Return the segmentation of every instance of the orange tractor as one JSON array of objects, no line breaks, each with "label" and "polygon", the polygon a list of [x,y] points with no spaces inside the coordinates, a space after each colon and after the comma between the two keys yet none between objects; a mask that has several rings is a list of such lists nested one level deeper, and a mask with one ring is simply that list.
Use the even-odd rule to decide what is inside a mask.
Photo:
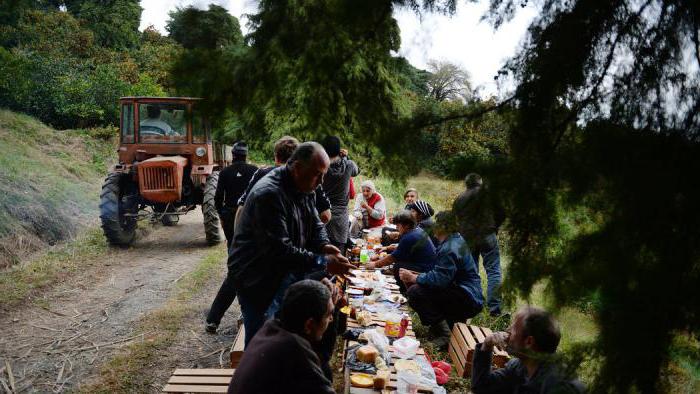
[{"label": "orange tractor", "polygon": [[201,99],[190,98],[125,97],[120,99],[121,116],[120,129],[119,162],[109,174],[103,184],[100,199],[100,216],[104,233],[109,242],[114,245],[129,245],[134,241],[138,220],[147,218],[169,226],[177,224],[179,217],[200,205],[202,209],[206,239],[210,245],[220,242],[219,220],[214,201],[219,172],[230,159],[230,151],[225,146],[212,142],[209,124],[201,113]]}]

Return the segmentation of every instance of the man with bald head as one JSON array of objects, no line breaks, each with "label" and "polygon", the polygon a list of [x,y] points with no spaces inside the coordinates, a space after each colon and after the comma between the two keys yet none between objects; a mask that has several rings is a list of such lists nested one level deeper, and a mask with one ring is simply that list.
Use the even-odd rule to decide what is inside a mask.
[{"label": "man with bald head", "polygon": [[335,246],[331,245],[315,207],[315,191],[329,167],[330,161],[322,146],[315,142],[306,142],[299,145],[286,165],[276,168],[254,185],[244,203],[234,237],[233,245],[228,258],[229,272],[238,292],[246,333],[245,344],[249,342],[266,320],[274,317],[285,290],[292,284],[311,272],[323,270],[330,274],[345,274],[353,267]]}]

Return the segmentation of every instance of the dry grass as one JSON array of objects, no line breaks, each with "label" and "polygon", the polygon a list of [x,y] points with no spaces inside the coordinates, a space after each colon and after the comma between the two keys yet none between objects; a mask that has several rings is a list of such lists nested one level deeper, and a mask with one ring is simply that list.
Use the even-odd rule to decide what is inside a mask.
[{"label": "dry grass", "polygon": [[221,262],[226,256],[226,249],[220,245],[212,247],[197,265],[193,271],[182,277],[172,295],[163,307],[147,315],[141,319],[132,335],[144,334],[144,339],[140,342],[134,343],[128,346],[119,354],[104,364],[95,382],[79,387],[78,392],[85,393],[146,392],[151,390],[154,382],[150,381],[150,374],[146,373],[162,352],[170,346],[176,339],[184,318],[194,311],[191,301],[203,290],[206,284],[220,269]]}]

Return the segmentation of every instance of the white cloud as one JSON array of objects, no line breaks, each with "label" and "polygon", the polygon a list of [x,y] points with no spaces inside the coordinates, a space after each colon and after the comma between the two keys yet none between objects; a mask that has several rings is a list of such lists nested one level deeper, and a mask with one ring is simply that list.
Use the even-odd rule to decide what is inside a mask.
[{"label": "white cloud", "polygon": [[486,22],[481,22],[480,18],[488,8],[488,0],[477,3],[459,3],[455,14],[451,16],[439,14],[423,14],[422,19],[409,9],[402,9],[394,14],[401,29],[402,44],[399,54],[405,57],[416,67],[425,68],[430,59],[449,61],[465,68],[470,74],[474,86],[483,88],[482,94],[496,94],[496,85],[493,78],[506,60],[515,53],[537,11],[534,6],[529,5],[519,10],[514,19],[508,23],[503,25],[496,31]]},{"label": "white cloud", "polygon": [[[482,87],[482,95],[497,94],[497,88],[493,78],[506,60],[514,54],[537,10],[530,2],[525,8],[519,9],[514,19],[502,26],[496,31],[486,22],[481,22],[480,18],[488,8],[488,0],[482,0],[478,3],[466,2],[459,2],[455,15],[450,16],[439,14],[423,14],[421,18],[409,9],[399,9],[394,15],[400,26],[402,43],[399,54],[405,57],[416,67],[426,68],[428,61],[432,59],[449,61],[465,68],[470,73],[474,87]],[[140,30],[152,25],[165,34],[165,24],[168,19],[168,13],[178,7],[193,5],[198,8],[206,9],[211,2],[222,6],[239,19],[243,33],[247,33],[247,19],[242,15],[256,12],[258,3],[254,0],[141,0],[143,9]]]}]

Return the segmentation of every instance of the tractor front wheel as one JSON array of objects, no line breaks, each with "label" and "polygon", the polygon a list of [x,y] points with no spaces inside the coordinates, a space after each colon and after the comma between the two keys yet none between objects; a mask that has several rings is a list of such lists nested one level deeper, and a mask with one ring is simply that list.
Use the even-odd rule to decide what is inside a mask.
[{"label": "tractor front wheel", "polygon": [[207,178],[204,190],[202,209],[204,220],[204,225],[207,243],[210,245],[218,244],[221,240],[219,229],[219,217],[215,205],[215,195],[218,182],[219,174],[218,172],[214,172]]},{"label": "tractor front wheel", "polygon": [[108,175],[103,184],[100,196],[100,217],[104,234],[110,244],[122,246],[128,246],[134,241],[137,222],[135,218],[123,216],[126,210],[121,199],[124,197],[124,186],[121,181],[121,174],[114,173]]}]

